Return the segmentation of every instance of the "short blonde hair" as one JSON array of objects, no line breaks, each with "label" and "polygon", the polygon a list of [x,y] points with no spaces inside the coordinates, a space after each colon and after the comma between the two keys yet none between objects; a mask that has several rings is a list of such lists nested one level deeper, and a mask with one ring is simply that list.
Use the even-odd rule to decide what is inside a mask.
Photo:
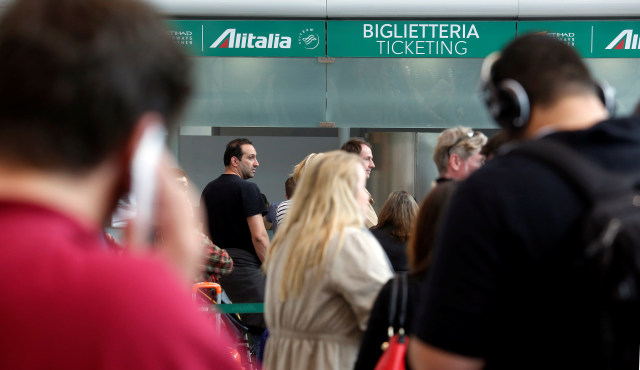
[{"label": "short blonde hair", "polygon": [[305,167],[315,159],[318,157],[323,155],[325,153],[312,153],[308,155],[294,167],[294,169],[290,176],[291,177],[292,177],[294,182],[298,182],[303,172]]},{"label": "short blonde hair", "polygon": [[467,159],[476,152],[480,151],[487,141],[487,137],[482,133],[474,130],[468,127],[458,126],[444,130],[439,136],[437,144],[434,153],[433,159],[441,176],[447,173],[450,155],[455,153],[463,160]]},{"label": "short blonde hair", "polygon": [[316,157],[312,162],[308,163],[296,187],[291,207],[287,215],[287,221],[281,225],[269,249],[268,256],[262,267],[266,270],[274,257],[286,244],[290,247],[277,258],[284,258],[286,262],[278,295],[281,300],[297,296],[302,292],[306,271],[315,270],[317,279],[327,257],[327,249],[331,240],[337,236],[341,245],[342,233],[345,227],[363,228],[364,222],[362,212],[356,198],[358,182],[358,169],[362,169],[361,159],[357,155],[341,151],[332,151]]}]

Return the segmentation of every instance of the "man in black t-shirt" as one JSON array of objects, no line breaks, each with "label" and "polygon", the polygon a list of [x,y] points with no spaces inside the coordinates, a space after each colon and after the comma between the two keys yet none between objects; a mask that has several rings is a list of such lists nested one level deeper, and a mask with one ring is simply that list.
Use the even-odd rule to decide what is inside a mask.
[{"label": "man in black t-shirt", "polygon": [[[264,299],[265,278],[260,266],[266,255],[270,241],[262,219],[267,210],[258,186],[245,180],[254,177],[256,169],[259,165],[255,148],[249,140],[243,138],[233,140],[227,144],[224,156],[225,172],[206,186],[202,194],[201,203],[206,209],[208,220],[208,231],[212,241],[217,245],[227,251],[234,261],[234,271],[221,279],[222,287],[234,303],[262,303]],[[257,332],[265,327],[263,318],[260,313],[253,315],[243,315],[243,322]]]},{"label": "man in black t-shirt", "polygon": [[[514,152],[497,157],[461,183],[452,200],[441,230],[430,274],[421,291],[421,303],[416,309],[415,326],[409,352],[412,368],[417,369],[446,368],[469,369],[604,369],[600,320],[596,289],[577,273],[575,264],[585,247],[582,243],[582,223],[588,206],[570,185],[546,164]],[[543,34],[531,34],[512,41],[492,64],[483,65],[484,80],[492,113],[500,124],[522,139],[533,140],[545,135],[568,145],[595,162],[617,172],[640,171],[640,122],[629,119],[608,119],[607,103],[576,51],[563,42]],[[638,344],[628,358],[637,365]],[[630,323],[637,322],[631,317],[622,319]]]}]

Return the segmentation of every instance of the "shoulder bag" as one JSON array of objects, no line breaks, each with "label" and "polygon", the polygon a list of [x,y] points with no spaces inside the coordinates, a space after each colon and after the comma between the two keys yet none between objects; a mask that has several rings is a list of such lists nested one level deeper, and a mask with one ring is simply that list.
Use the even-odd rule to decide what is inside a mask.
[{"label": "shoulder bag", "polygon": [[[389,338],[388,342],[383,343],[383,353],[376,365],[375,370],[401,370],[405,369],[405,358],[409,339],[405,332],[404,327],[406,316],[407,302],[408,298],[407,275],[405,272],[400,272],[393,281],[389,310],[389,323],[388,332]],[[398,324],[398,330],[395,334],[394,325],[396,321]],[[399,292],[402,296],[398,299]],[[401,304],[398,310],[398,302]]]}]

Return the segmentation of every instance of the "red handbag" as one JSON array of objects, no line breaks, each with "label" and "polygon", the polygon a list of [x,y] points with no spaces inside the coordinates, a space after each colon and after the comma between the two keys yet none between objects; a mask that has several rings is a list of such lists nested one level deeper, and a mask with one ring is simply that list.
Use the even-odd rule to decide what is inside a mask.
[{"label": "red handbag", "polygon": [[[383,344],[384,352],[380,358],[376,365],[375,370],[405,370],[405,358],[408,345],[409,339],[405,332],[404,327],[406,316],[407,297],[408,293],[407,282],[407,277],[406,273],[400,273],[393,281],[389,311],[389,325],[388,329],[389,341]],[[399,291],[402,291],[401,305],[397,319],[399,328],[397,333],[394,333],[394,324],[396,317],[396,313]]]}]

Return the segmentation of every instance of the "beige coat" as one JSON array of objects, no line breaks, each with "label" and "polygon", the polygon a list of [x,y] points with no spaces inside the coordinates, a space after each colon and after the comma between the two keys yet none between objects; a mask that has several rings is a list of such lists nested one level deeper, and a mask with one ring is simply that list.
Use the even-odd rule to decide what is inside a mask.
[{"label": "beige coat", "polygon": [[368,205],[367,214],[366,212],[365,226],[366,228],[370,228],[378,224],[378,217],[371,203],[369,203]]},{"label": "beige coat", "polygon": [[[365,229],[345,228],[343,245],[333,259],[329,258],[324,268],[324,272],[318,280],[311,280],[311,273],[307,273],[305,288],[300,296],[283,302],[278,299],[278,292],[283,271],[286,267],[282,256],[296,246],[284,244],[270,264],[267,273],[265,301],[265,318],[269,331],[263,367],[268,370],[293,369],[351,369],[354,365],[363,333],[366,328],[371,308],[380,289],[392,276],[389,262],[375,237]],[[335,237],[328,247],[328,256],[332,256],[338,245]]]},{"label": "beige coat", "polygon": [[368,204],[367,213],[366,211],[365,226],[367,228],[371,228],[372,226],[376,226],[378,223],[378,217],[372,205],[373,204],[373,200],[370,193],[367,190],[367,194],[368,192],[370,198],[370,202]]}]

